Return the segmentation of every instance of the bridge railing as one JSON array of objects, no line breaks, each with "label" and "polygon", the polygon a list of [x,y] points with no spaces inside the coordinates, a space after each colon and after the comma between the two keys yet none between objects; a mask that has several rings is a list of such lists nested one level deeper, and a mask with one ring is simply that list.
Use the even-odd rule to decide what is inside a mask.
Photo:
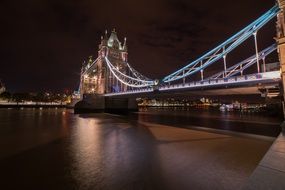
[{"label": "bridge railing", "polygon": [[262,73],[252,74],[240,76],[236,76],[228,78],[212,79],[200,81],[195,81],[183,84],[164,85],[158,88],[162,91],[165,90],[169,90],[182,88],[201,87],[211,86],[227,84],[236,84],[246,82],[253,82],[266,80],[279,81],[280,79],[280,71],[270,71],[272,72],[268,72]]},{"label": "bridge railing", "polygon": [[[227,85],[239,85],[245,84],[247,85],[251,83],[273,82],[277,82],[281,79],[280,72],[281,71],[270,71],[272,72],[267,72],[261,73],[251,74],[240,76],[236,76],[228,78],[211,79],[207,80],[199,81],[193,81],[188,83],[182,84],[177,84],[167,85],[167,84],[159,86],[158,90],[160,91],[164,91],[180,89],[202,88],[212,87],[216,86]],[[145,88],[130,90],[124,92],[108,93],[103,96],[129,95],[134,94],[153,92],[154,88],[150,87],[146,87],[148,88]]]},{"label": "bridge railing", "polygon": [[120,92],[108,93],[104,94],[104,96],[110,96],[123,95],[134,94],[143,93],[152,92],[155,90],[151,87],[147,87],[149,88],[139,89],[129,90],[124,92]]}]

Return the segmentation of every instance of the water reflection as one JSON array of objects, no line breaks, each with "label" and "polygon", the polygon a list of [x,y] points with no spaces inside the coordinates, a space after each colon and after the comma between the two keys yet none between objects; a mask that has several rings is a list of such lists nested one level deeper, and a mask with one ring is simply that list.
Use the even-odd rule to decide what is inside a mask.
[{"label": "water reflection", "polygon": [[[230,189],[235,189],[241,185],[251,173],[271,143],[270,141],[252,139],[179,128],[169,126],[197,125],[204,126],[220,126],[231,129],[240,126],[240,116],[231,116],[227,120],[223,119],[230,116],[219,116],[211,113],[195,112],[151,111],[138,113],[127,116],[121,116],[105,114],[93,114],[75,115],[67,110],[57,109],[25,110],[0,110],[0,153],[5,156],[0,157],[1,180],[0,187],[8,186],[12,189],[109,189],[190,189],[219,189],[223,187]],[[263,128],[269,122],[265,119],[258,122],[243,122],[250,127]],[[211,182],[211,185],[204,183],[205,180]]]},{"label": "water reflection", "polygon": [[71,139],[72,144],[70,152],[74,160],[72,167],[72,175],[77,181],[78,186],[82,189],[131,189],[145,187],[158,187],[157,178],[158,180],[159,167],[159,163],[154,138],[147,128],[139,126],[140,125],[135,126],[119,118],[107,117],[104,115],[100,115],[96,114],[89,118],[83,117],[85,118],[78,117],[76,121],[72,132]]},{"label": "water reflection", "polygon": [[98,119],[86,119],[77,117],[72,129],[71,140],[72,138],[71,145],[71,154],[73,158],[72,163],[72,174],[75,180],[76,179],[80,181],[78,183],[80,188],[84,188],[89,186],[93,184],[93,181],[89,181],[89,179],[94,180],[94,183],[99,183],[100,179],[97,178],[102,175],[100,175],[102,164],[100,145],[101,131],[100,127],[98,127]]},{"label": "water reflection", "polygon": [[148,109],[147,111],[141,112],[137,114],[138,118],[142,121],[163,124],[176,126],[189,128],[193,127],[196,128],[203,127],[216,129],[223,130],[227,130],[248,133],[275,137],[279,134],[281,130],[280,125],[283,119],[276,117],[270,117],[262,115],[256,114],[243,114],[231,112],[222,112],[211,110],[204,110],[200,109],[187,111],[183,110],[160,109],[161,110],[153,109]]}]

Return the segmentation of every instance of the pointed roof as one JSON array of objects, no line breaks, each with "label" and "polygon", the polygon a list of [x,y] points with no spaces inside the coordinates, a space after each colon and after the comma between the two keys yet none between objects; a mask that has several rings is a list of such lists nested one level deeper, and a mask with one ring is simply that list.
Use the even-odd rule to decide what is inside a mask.
[{"label": "pointed roof", "polygon": [[108,40],[108,46],[111,47],[116,47],[116,46],[121,50],[122,48],[121,43],[118,38],[115,29],[112,30],[114,31],[112,31],[110,36]]}]

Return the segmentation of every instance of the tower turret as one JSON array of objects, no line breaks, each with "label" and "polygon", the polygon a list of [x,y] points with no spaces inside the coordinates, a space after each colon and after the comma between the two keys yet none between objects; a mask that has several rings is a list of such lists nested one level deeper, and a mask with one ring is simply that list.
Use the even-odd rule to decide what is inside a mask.
[{"label": "tower turret", "polygon": [[127,38],[125,36],[124,40],[123,49],[125,51],[127,51],[127,46],[126,42]]}]

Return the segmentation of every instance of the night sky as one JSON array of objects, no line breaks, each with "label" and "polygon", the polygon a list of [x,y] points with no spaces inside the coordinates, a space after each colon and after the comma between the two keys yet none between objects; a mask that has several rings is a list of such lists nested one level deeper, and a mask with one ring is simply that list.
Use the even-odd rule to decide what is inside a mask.
[{"label": "night sky", "polygon": [[[193,1],[187,0],[105,0],[101,1],[87,0],[1,0],[0,5],[0,59],[0,79],[5,83],[8,90],[21,92],[36,91],[57,91],[61,92],[66,89],[74,90],[78,87],[80,69],[83,61],[90,55],[96,56],[100,39],[106,29],[110,32],[114,27],[121,42],[126,35],[129,52],[129,63],[140,72],[151,78],[160,78],[173,72],[222,42],[261,15],[275,4],[275,0],[238,0],[234,1],[224,0]],[[275,21],[273,21],[260,31],[259,40],[260,49],[270,45],[274,43],[275,29]],[[253,38],[245,44],[228,60],[241,60],[254,53]],[[218,70],[218,66],[213,66],[208,70],[213,71]]]}]

